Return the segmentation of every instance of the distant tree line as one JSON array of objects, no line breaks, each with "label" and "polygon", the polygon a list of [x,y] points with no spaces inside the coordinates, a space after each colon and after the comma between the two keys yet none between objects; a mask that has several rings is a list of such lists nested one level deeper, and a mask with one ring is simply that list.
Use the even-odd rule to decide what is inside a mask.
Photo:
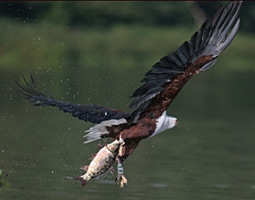
[{"label": "distant tree line", "polygon": [[[52,2],[48,1],[46,2],[0,2],[0,17],[2,17],[33,22],[39,22],[43,20],[47,20],[53,23],[59,24],[70,27],[85,26],[104,27],[110,27],[117,24],[142,24],[154,26],[192,26],[195,24],[199,25],[203,21],[205,17],[211,16],[216,9],[222,4],[227,2],[217,1],[213,2],[199,1],[192,1],[168,2],[162,1],[158,2],[154,1],[142,2],[115,2],[94,2],[90,1],[86,2],[57,1]],[[249,32],[255,32],[255,15],[254,11],[255,7],[255,2],[244,2],[241,12],[242,22],[242,30]]]}]

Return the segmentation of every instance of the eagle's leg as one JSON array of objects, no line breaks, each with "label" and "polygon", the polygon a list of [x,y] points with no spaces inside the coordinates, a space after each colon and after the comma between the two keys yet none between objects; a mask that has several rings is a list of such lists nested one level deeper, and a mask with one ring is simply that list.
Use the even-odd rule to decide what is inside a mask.
[{"label": "eagle's leg", "polygon": [[116,159],[117,163],[117,172],[118,174],[116,179],[115,180],[116,184],[121,186],[119,187],[122,188],[127,184],[127,180],[125,176],[124,175],[124,169],[122,163],[123,160],[121,158],[123,155],[124,147],[125,143],[121,137],[120,135],[120,140],[123,141],[122,145],[120,145],[119,151],[118,155]]},{"label": "eagle's leg", "polygon": [[127,180],[125,176],[124,175],[124,169],[122,164],[118,156],[117,159],[117,170],[118,174],[117,177],[115,181],[118,186],[119,184],[121,189],[122,188],[127,184]]}]

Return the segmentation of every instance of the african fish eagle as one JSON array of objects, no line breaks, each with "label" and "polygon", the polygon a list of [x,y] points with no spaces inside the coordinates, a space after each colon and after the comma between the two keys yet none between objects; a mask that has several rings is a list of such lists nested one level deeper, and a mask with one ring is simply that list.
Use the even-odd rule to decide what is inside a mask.
[{"label": "african fish eagle", "polygon": [[[55,106],[62,110],[71,114],[79,119],[97,124],[88,130],[85,143],[88,143],[103,138],[108,138],[117,139],[121,137],[125,143],[118,156],[118,165],[122,166],[123,161],[135,150],[141,140],[154,136],[163,131],[172,128],[177,125],[177,118],[166,115],[166,111],[176,96],[191,77],[208,69],[214,65],[220,53],[229,46],[236,34],[240,24],[239,13],[242,1],[232,1],[227,4],[220,7],[215,13],[211,19],[205,21],[197,32],[195,32],[189,41],[185,41],[179,48],[160,59],[160,61],[153,65],[151,70],[146,73],[143,80],[144,84],[134,92],[132,96],[134,99],[130,106],[134,111],[129,113],[92,104],[86,105],[74,104],[67,102],[60,101],[39,91],[31,75],[31,84],[24,78],[24,84],[17,83],[22,90],[22,93],[28,101],[32,102],[37,106]],[[124,174],[120,174],[119,179],[120,183],[125,178]]]}]

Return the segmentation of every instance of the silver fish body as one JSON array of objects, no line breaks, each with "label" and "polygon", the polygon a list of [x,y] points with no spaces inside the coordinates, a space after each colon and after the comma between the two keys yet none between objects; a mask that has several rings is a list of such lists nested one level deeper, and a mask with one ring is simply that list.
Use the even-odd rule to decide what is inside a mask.
[{"label": "silver fish body", "polygon": [[106,146],[99,150],[99,151],[89,165],[86,173],[83,175],[79,177],[75,178],[75,180],[79,180],[82,184],[82,186],[85,186],[87,182],[91,180],[93,178],[101,175],[107,171],[113,164],[114,163],[119,152],[119,150],[120,146],[124,144],[124,142],[121,138],[120,140],[116,140],[111,143],[106,145]]}]

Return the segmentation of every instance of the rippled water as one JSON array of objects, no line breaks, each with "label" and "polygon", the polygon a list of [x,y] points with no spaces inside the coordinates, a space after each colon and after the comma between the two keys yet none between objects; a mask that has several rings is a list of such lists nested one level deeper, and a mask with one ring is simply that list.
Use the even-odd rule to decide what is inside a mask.
[{"label": "rippled water", "polygon": [[[1,79],[4,86],[1,91],[3,97],[1,101],[1,112],[0,169],[3,169],[0,199],[8,200],[17,199],[62,199],[178,199],[182,200],[187,199],[237,199],[255,199],[255,137],[254,133],[255,123],[254,113],[255,109],[255,96],[254,92],[255,72],[247,73],[231,73],[226,75],[218,76],[209,70],[188,83],[179,95],[167,113],[178,117],[180,125],[153,138],[144,140],[133,154],[124,164],[125,172],[129,182],[127,188],[121,189],[115,186],[114,181],[116,174],[109,174],[103,178],[89,182],[87,186],[83,188],[79,183],[68,178],[82,174],[80,167],[89,163],[88,158],[94,153],[98,151],[97,142],[83,146],[83,131],[89,128],[92,124],[80,121],[54,108],[39,108],[25,102],[17,95],[13,81],[17,74],[1,73]],[[107,86],[110,90],[106,96],[105,88],[96,88],[88,96],[93,102],[128,110],[128,105],[121,99],[128,98],[133,89],[123,83],[131,80],[123,78],[109,81]],[[68,101],[91,103],[82,95]],[[50,77],[36,75],[39,83],[47,83]],[[81,88],[76,89],[83,93],[93,86],[83,85],[81,81]],[[134,75],[134,81],[138,82],[142,77],[138,78]],[[133,76],[132,72],[128,72],[127,77]],[[104,77],[100,73],[97,78]],[[51,88],[58,87],[54,83]],[[103,98],[97,98],[102,94]]]}]

